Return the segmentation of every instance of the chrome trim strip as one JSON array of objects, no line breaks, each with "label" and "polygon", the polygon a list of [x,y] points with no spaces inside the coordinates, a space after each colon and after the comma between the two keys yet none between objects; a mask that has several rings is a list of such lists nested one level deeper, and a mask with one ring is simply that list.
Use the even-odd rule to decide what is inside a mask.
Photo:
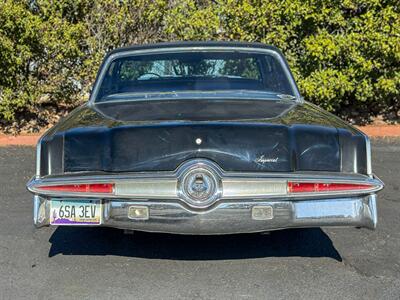
[{"label": "chrome trim strip", "polygon": [[[225,172],[217,165],[209,160],[201,159],[196,159],[184,163],[173,172],[160,172],[123,175],[103,175],[74,177],[70,176],[42,178],[33,178],[27,185],[28,190],[35,194],[59,197],[69,196],[73,197],[112,198],[170,199],[182,200],[190,205],[181,189],[181,181],[185,174],[196,168],[204,168],[213,172],[220,182],[216,196],[208,205],[212,205],[216,201],[228,199],[241,199],[286,198],[312,198],[324,196],[326,197],[342,195],[357,195],[370,194],[383,189],[383,183],[379,179],[362,175],[354,176],[344,176],[340,174],[333,175],[313,174],[300,174],[288,173],[284,174],[270,173],[249,173]],[[316,181],[324,183],[334,182],[339,183],[371,184],[374,188],[363,190],[310,193],[288,194],[286,190],[287,181],[306,182],[312,182]],[[39,190],[41,185],[77,184],[81,183],[115,183],[115,190],[114,194],[75,193],[48,191]]]},{"label": "chrome trim strip", "polygon": [[[147,180],[131,178],[131,180],[123,179],[122,181],[108,176],[108,178],[82,178],[78,180],[73,178],[67,179],[60,179],[56,181],[39,180],[34,178],[27,185],[28,190],[35,194],[58,197],[71,196],[71,197],[110,198],[130,198],[153,199],[183,199],[177,189],[177,180],[170,180],[166,181],[161,178],[147,179]],[[304,198],[326,196],[371,194],[382,189],[383,185],[381,181],[375,178],[366,180],[354,180],[334,179],[335,183],[373,184],[374,188],[363,190],[328,192],[298,193],[288,194],[284,191],[287,185],[287,180],[280,181],[262,180],[257,180],[246,178],[226,179],[222,177],[222,195],[217,199],[255,199],[268,197],[271,198]],[[116,191],[114,194],[94,193],[78,193],[68,192],[46,191],[40,190],[40,186],[45,185],[74,184],[89,183],[115,183]],[[297,182],[311,182],[316,180],[308,178],[293,178],[287,177],[288,180],[294,180]],[[331,179],[321,179],[317,179],[322,183],[328,183],[334,181]]]},{"label": "chrome trim strip", "polygon": [[39,177],[41,176],[41,168],[40,164],[41,154],[41,142],[44,135],[38,140],[38,141],[36,145],[36,176]]},{"label": "chrome trim strip", "polygon": [[366,150],[367,168],[367,174],[370,176],[372,176],[372,166],[371,149],[371,145],[370,138],[368,136],[364,134],[366,141]]},{"label": "chrome trim strip", "polygon": [[96,103],[95,100],[97,96],[99,88],[104,78],[106,72],[111,62],[117,58],[119,58],[134,55],[142,55],[158,53],[170,53],[202,51],[206,51],[208,50],[225,52],[234,50],[235,51],[240,51],[249,53],[267,53],[274,56],[278,60],[288,79],[296,98],[295,102],[302,103],[303,101],[294,79],[291,74],[287,66],[284,61],[283,57],[277,52],[271,49],[257,48],[238,47],[216,46],[201,46],[199,47],[193,46],[191,47],[161,48],[156,49],[134,50],[129,50],[122,52],[120,52],[110,55],[103,64],[99,75],[88,102],[89,105],[92,106]]},{"label": "chrome trim strip", "polygon": [[129,181],[116,181],[115,184],[114,195],[118,197],[128,197],[152,199],[157,198],[176,198],[177,192],[177,179],[148,179],[137,179]]},{"label": "chrome trim strip", "polygon": [[222,198],[227,198],[232,199],[239,198],[257,198],[274,195],[287,195],[287,181],[279,181],[260,179],[228,179],[223,179],[223,194]]}]

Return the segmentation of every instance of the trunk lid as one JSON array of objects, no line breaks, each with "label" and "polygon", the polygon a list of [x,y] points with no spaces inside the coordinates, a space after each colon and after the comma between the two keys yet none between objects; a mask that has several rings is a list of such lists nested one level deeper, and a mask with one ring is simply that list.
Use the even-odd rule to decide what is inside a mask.
[{"label": "trunk lid", "polygon": [[51,130],[42,140],[42,148],[41,171],[46,175],[51,175],[74,172],[113,172],[171,171],[187,160],[201,158],[212,160],[226,171],[259,172],[327,171],[336,172],[341,170],[341,161],[340,132],[344,131],[352,135],[358,135],[357,131],[309,104],[298,104],[292,101],[244,100],[163,100],[122,103],[105,103],[92,108],[84,106],[75,111],[65,120]]}]

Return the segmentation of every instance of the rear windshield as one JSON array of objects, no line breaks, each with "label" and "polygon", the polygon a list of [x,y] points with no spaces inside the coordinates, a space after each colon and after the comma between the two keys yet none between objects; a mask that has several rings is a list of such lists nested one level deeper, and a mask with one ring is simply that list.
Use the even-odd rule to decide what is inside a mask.
[{"label": "rear windshield", "polygon": [[144,98],[156,95],[163,96],[172,94],[176,97],[180,95],[195,94],[199,92],[230,92],[241,91],[241,94],[248,92],[260,92],[277,94],[294,95],[290,82],[280,62],[272,55],[266,54],[239,52],[213,52],[209,51],[203,52],[189,52],[183,52],[125,56],[114,60],[109,65],[101,83],[96,98],[97,102],[135,98]]}]

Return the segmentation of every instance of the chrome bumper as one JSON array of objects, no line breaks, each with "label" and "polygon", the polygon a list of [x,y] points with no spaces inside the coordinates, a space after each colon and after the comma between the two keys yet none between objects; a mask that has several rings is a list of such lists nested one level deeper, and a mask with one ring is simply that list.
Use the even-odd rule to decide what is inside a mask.
[{"label": "chrome bumper", "polygon": [[[375,229],[377,220],[376,195],[372,194],[364,196],[344,198],[303,200],[258,201],[241,201],[223,202],[206,211],[194,211],[177,202],[159,201],[123,201],[115,199],[103,200],[103,220],[101,226],[152,232],[161,232],[181,234],[227,234],[268,231],[289,228],[317,227],[328,226],[339,226],[362,227]],[[49,225],[49,212],[50,200],[34,195],[34,224],[38,227]],[[140,206],[148,208],[149,216],[148,220],[136,220],[128,218],[128,212],[130,206]],[[252,212],[254,207],[272,207],[272,214],[269,219],[260,220],[255,218]]]}]

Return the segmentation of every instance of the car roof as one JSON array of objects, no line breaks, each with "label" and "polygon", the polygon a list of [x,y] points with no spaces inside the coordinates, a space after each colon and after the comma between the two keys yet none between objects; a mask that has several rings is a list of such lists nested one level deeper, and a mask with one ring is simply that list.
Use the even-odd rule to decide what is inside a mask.
[{"label": "car roof", "polygon": [[130,51],[152,49],[168,48],[191,47],[229,47],[236,48],[234,47],[249,48],[256,48],[273,50],[278,52],[281,54],[280,50],[274,46],[261,43],[257,42],[250,42],[228,41],[181,41],[177,42],[166,42],[146,44],[133,45],[124,47],[117,48],[109,52],[107,55],[108,56],[118,53]]}]

